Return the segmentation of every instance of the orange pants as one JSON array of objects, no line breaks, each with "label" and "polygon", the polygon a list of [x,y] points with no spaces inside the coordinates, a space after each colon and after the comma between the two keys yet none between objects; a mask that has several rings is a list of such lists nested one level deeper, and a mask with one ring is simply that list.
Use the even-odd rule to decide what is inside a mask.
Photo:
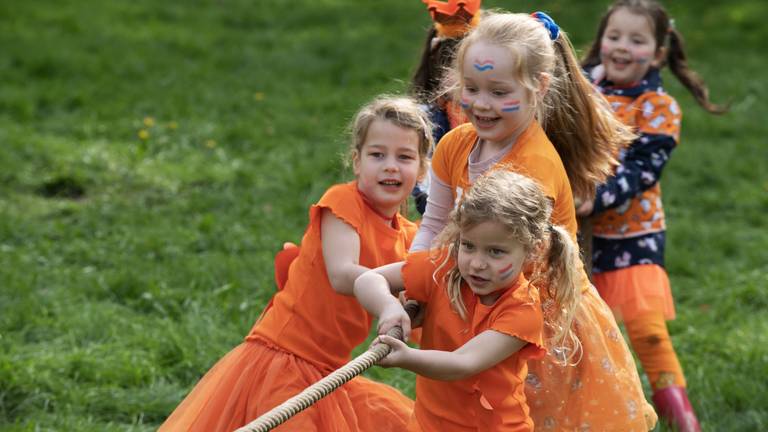
[{"label": "orange pants", "polygon": [[625,323],[631,344],[638,356],[643,368],[649,379],[654,391],[672,385],[685,387],[686,384],[682,369],[672,344],[667,328],[663,312],[646,312]]}]

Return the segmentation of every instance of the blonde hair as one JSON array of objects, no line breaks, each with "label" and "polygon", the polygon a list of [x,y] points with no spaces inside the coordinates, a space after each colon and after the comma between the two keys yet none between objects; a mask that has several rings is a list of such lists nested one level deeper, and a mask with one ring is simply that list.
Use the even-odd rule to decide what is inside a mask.
[{"label": "blonde hair", "polygon": [[427,157],[434,146],[432,131],[432,124],[427,114],[414,99],[404,96],[381,95],[364,105],[356,114],[349,128],[351,136],[347,159],[347,164],[359,156],[363,146],[370,126],[375,120],[387,120],[399,127],[416,131],[419,138],[418,152],[419,156],[420,173],[424,173],[426,169]]},{"label": "blonde hair", "polygon": [[[551,40],[548,30],[535,18],[525,14],[486,12],[478,26],[460,42],[445,92],[460,92],[462,80],[461,72],[468,49],[478,41],[501,47],[509,51],[514,66],[513,75],[527,90],[535,110],[536,116],[561,158],[568,176],[574,195],[582,200],[594,196],[596,184],[603,182],[609,176],[617,163],[614,157],[620,148],[632,141],[635,137],[630,128],[614,117],[613,113],[605,100],[591,85],[583,74],[575,56],[573,47],[565,32],[561,30],[555,41]],[[543,95],[540,91],[544,77],[548,77],[548,90]]]},{"label": "blonde hair", "polygon": [[457,263],[461,232],[488,221],[492,221],[503,225],[509,235],[522,245],[529,257],[526,268],[533,272],[532,284],[542,279],[544,288],[540,294],[544,313],[548,341],[564,362],[579,352],[579,341],[575,334],[570,331],[576,309],[580,300],[582,277],[579,266],[578,249],[565,228],[551,225],[552,203],[535,181],[503,167],[490,171],[476,180],[451,214],[450,222],[437,238],[438,250],[447,247],[448,254],[435,273],[442,269],[452,261],[454,266],[446,273],[444,280],[448,296],[452,305],[462,318],[466,319],[466,307],[463,303],[461,293],[462,278]]}]

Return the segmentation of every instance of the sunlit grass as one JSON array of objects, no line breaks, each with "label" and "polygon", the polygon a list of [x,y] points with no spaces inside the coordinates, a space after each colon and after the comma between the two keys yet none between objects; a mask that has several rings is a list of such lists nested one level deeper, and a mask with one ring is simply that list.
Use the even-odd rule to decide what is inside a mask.
[{"label": "sunlit grass", "polygon": [[[403,91],[417,59],[429,21],[420,1],[360,2],[334,0],[255,3],[240,0],[181,2],[17,2],[0,4],[0,276],[0,430],[153,431],[205,371],[245,335],[273,291],[271,259],[284,240],[299,241],[305,227],[308,207],[331,184],[350,177],[341,165],[346,121],[361,103],[379,93]],[[704,113],[668,74],[667,85],[684,107],[683,138],[663,177],[669,232],[667,262],[678,306],[678,319],[669,325],[687,375],[692,399],[706,430],[767,430],[768,412],[762,402],[768,368],[768,218],[768,147],[764,145],[767,87],[762,46],[768,32],[758,18],[768,13],[763,1],[711,2],[678,1],[669,7],[687,40],[691,64],[707,79],[715,100],[732,102],[732,113],[718,118]],[[603,2],[488,2],[484,3],[528,12],[534,8],[549,11],[582,49],[591,39]],[[413,375],[397,370],[374,369],[369,374],[413,394]]]}]

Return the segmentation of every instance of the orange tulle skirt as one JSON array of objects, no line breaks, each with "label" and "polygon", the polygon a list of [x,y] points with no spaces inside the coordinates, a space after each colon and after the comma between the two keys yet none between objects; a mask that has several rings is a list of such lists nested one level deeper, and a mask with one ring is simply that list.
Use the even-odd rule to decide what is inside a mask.
[{"label": "orange tulle skirt", "polygon": [[668,275],[662,266],[652,264],[631,266],[627,268],[594,274],[593,281],[600,295],[613,311],[618,321],[629,321],[648,312],[662,312],[665,319],[670,320],[675,318],[675,310]]},{"label": "orange tulle skirt", "polygon": [[541,360],[528,362],[529,372],[526,382],[526,395],[536,431],[648,431],[656,425],[657,417],[652,407],[645,398],[635,362],[608,306],[602,301],[594,287],[583,291],[572,328],[581,341],[582,353],[577,364],[564,366],[550,353]]},{"label": "orange tulle skirt", "polygon": [[[158,430],[163,431],[211,431],[231,432],[255,419],[267,411],[300,392],[326,375],[314,365],[263,340],[257,340],[243,343],[232,350],[210,369]],[[310,407],[272,430],[281,431],[332,431],[336,432],[367,431],[401,431],[405,429],[413,408],[413,401],[392,387],[361,377],[356,377]]]}]

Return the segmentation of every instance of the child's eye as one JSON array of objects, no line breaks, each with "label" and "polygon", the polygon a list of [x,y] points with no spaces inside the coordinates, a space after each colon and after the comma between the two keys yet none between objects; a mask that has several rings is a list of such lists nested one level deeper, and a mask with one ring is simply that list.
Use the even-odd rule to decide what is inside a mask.
[{"label": "child's eye", "polygon": [[489,254],[492,256],[497,257],[505,254],[507,252],[503,250],[496,248],[492,248],[489,250]]},{"label": "child's eye", "polygon": [[464,241],[463,240],[460,244],[461,248],[462,248],[465,250],[472,250],[474,247],[472,243]]},{"label": "child's eye", "polygon": [[491,93],[495,96],[505,96],[510,93],[509,92],[505,90],[495,90]]},{"label": "child's eye", "polygon": [[374,158],[380,158],[384,156],[385,155],[381,152],[370,152],[369,155],[370,156]]},{"label": "child's eye", "polygon": [[475,87],[471,87],[467,86],[463,89],[467,92],[473,94],[477,92],[477,89]]},{"label": "child's eye", "polygon": [[404,154],[399,156],[399,158],[402,160],[414,160],[415,158],[414,156],[408,154]]}]

